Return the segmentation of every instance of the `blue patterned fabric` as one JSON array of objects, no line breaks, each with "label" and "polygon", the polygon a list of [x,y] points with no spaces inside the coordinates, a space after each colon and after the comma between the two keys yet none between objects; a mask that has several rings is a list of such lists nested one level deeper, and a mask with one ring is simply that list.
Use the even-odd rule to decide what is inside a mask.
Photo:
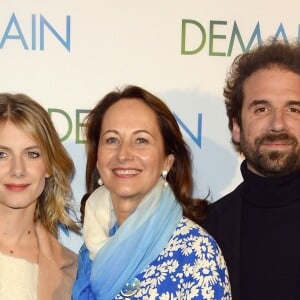
[{"label": "blue patterned fabric", "polygon": [[[116,295],[114,299],[145,299],[149,300],[154,299],[170,299],[174,300],[179,299],[231,300],[231,296],[230,287],[226,265],[220,250],[214,239],[203,229],[187,218],[183,217],[167,245],[158,257],[142,272],[135,277],[140,281],[140,287],[135,294],[127,298],[121,294]],[[84,246],[79,253],[79,271],[84,273],[83,278],[90,275],[91,262],[88,257],[88,251]],[[86,285],[84,291],[87,300],[92,300],[96,299],[92,292],[88,282],[81,282]],[[75,283],[73,291],[81,289],[80,284],[80,273],[78,273],[78,278]]]},{"label": "blue patterned fabric", "polygon": [[[161,252],[170,239],[182,217],[182,209],[169,185],[165,185],[164,180],[160,179],[153,189],[146,195],[136,208],[126,219],[113,235],[97,253],[94,259],[90,279],[93,291],[97,298],[103,300],[110,300],[121,290],[135,280],[135,275],[144,270]],[[104,273],[109,269],[105,276],[100,275]],[[80,297],[79,300],[86,300]]]}]

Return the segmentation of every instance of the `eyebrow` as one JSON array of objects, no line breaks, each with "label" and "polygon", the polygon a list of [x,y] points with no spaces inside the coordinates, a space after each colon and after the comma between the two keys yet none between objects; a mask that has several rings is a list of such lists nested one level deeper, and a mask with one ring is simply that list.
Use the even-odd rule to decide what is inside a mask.
[{"label": "eyebrow", "polygon": [[269,104],[269,101],[265,100],[253,100],[249,105],[248,107],[251,108],[258,105]]},{"label": "eyebrow", "polygon": [[153,135],[148,131],[146,130],[141,130],[143,129],[134,131],[134,134],[143,133],[145,133],[151,136]]},{"label": "eyebrow", "polygon": [[102,135],[104,135],[108,133],[112,133],[119,134],[117,130],[106,130],[105,133],[104,131]]},{"label": "eyebrow", "polygon": [[[249,105],[248,107],[250,108],[258,105],[263,105],[270,104],[270,101],[266,100],[253,100]],[[300,100],[289,100],[286,104],[287,106],[291,105],[295,105],[300,106]]]},{"label": "eyebrow", "polygon": [[288,100],[288,105],[295,105],[300,106],[300,100],[296,101],[298,100],[290,100],[289,102]]},{"label": "eyebrow", "polygon": [[[40,151],[41,147],[37,145],[34,145],[32,146],[27,147],[23,150],[26,150],[39,149]],[[10,150],[11,148],[0,144],[0,149],[3,149]]]},{"label": "eyebrow", "polygon": [[[136,130],[133,132],[134,134],[145,133],[151,136],[153,135],[149,132],[149,131],[141,129],[140,130]],[[104,135],[108,133],[114,133],[118,135],[121,134],[116,130],[111,129],[105,131],[105,133],[104,131],[102,135]]]}]

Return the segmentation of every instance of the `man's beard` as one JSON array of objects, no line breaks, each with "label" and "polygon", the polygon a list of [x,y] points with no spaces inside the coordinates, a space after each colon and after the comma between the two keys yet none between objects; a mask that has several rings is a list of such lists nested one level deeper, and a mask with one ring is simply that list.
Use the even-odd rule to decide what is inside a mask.
[{"label": "man's beard", "polygon": [[[284,132],[280,133],[267,133],[258,137],[254,141],[254,145],[251,145],[241,130],[240,144],[241,150],[244,155],[246,159],[248,164],[256,171],[263,176],[270,177],[279,177],[287,175],[299,169],[300,169],[300,151],[298,142],[295,136],[289,134]],[[289,145],[289,150],[270,150],[263,146],[264,143],[273,142],[277,142],[275,141],[283,142]]]}]

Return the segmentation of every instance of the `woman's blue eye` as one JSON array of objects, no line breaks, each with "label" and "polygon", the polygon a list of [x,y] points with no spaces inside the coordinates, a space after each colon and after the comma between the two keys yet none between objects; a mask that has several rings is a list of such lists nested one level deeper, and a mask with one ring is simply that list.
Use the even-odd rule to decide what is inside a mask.
[{"label": "woman's blue eye", "polygon": [[40,157],[40,153],[32,151],[28,152],[27,154],[29,158],[36,158]]},{"label": "woman's blue eye", "polygon": [[7,153],[6,153],[2,151],[0,151],[0,158],[3,158],[7,156]]}]

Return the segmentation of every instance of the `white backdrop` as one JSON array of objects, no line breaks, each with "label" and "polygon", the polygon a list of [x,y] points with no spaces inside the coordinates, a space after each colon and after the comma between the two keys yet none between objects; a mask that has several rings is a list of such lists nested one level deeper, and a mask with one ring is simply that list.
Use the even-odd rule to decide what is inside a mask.
[{"label": "white backdrop", "polygon": [[[50,113],[67,149],[75,161],[77,171],[73,182],[75,209],[79,212],[79,201],[85,190],[85,155],[82,137],[78,135],[85,112],[91,109],[99,99],[114,88],[128,84],[140,85],[165,100],[178,119],[187,142],[192,149],[195,181],[195,195],[204,196],[210,191],[210,199],[214,201],[234,188],[241,180],[239,169],[240,159],[231,146],[222,94],[222,90],[226,73],[234,57],[238,54],[250,48],[258,42],[272,35],[281,38],[300,39],[299,11],[300,5],[298,0],[291,0],[287,2],[255,0],[245,2],[234,0],[223,1],[169,0],[162,1],[116,0],[106,1],[94,0],[78,1],[50,0],[46,1],[34,0],[21,1],[13,0],[3,0],[0,4],[0,92],[24,92],[41,103]],[[68,237],[62,233],[61,237],[64,244],[77,252],[82,242],[80,237],[72,235]]]}]

